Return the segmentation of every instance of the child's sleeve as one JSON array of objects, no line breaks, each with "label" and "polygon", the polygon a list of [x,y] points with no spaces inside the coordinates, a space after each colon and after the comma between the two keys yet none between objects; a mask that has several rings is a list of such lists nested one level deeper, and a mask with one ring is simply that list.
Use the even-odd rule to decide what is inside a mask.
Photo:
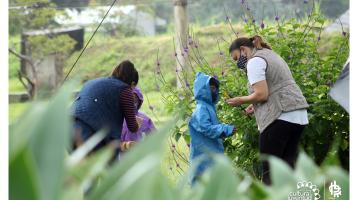
[{"label": "child's sleeve", "polygon": [[156,128],[152,120],[149,118],[149,123],[150,131],[155,131],[156,129]]},{"label": "child's sleeve", "polygon": [[148,119],[147,124],[147,126],[145,130],[145,133],[148,134],[149,134],[156,130],[156,129],[153,122],[152,121],[148,116],[147,121]]},{"label": "child's sleeve", "polygon": [[198,131],[202,133],[206,136],[213,139],[222,137],[224,133],[225,138],[226,137],[231,136],[234,129],[234,126],[225,124],[212,124],[212,123],[210,119],[209,113],[206,109],[202,109],[202,110],[201,114],[196,116],[198,124],[197,128],[198,128],[197,132]]}]

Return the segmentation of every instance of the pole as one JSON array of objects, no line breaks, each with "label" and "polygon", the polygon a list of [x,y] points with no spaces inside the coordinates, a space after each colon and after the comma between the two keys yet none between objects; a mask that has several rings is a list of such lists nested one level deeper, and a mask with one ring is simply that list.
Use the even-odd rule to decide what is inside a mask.
[{"label": "pole", "polygon": [[188,21],[187,6],[187,0],[173,0],[174,8],[174,19],[175,27],[176,49],[176,53],[178,58],[177,61],[176,67],[177,73],[176,72],[177,80],[177,87],[181,88],[183,86],[178,77],[184,69],[186,72],[188,68],[185,59],[185,55],[184,48],[182,48],[187,46]]}]

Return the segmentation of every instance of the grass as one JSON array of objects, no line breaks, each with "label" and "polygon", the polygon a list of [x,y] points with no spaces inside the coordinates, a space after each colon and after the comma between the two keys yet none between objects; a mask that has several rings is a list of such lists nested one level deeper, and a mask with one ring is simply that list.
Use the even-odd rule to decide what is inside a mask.
[{"label": "grass", "polygon": [[[9,64],[9,78],[12,79],[17,79],[17,72],[20,68],[20,60],[14,55],[10,53],[9,54],[8,60]],[[14,35],[9,37],[9,48],[13,49],[17,52],[20,52],[20,35]],[[11,87],[10,90],[11,92]]]},{"label": "grass", "polygon": [[12,78],[14,79],[9,79],[9,92],[13,93],[20,92],[25,92],[26,90],[19,80],[16,78]]},{"label": "grass", "polygon": [[[135,37],[121,38],[111,37],[102,33],[97,33],[85,51],[72,72],[70,77],[82,77],[83,81],[101,76],[107,76],[111,73],[112,69],[122,61],[128,59],[134,63],[140,74],[140,78],[139,85],[143,91],[148,92],[156,90],[154,75],[156,67],[157,57],[157,52],[161,65],[161,69],[167,81],[173,84],[176,84],[175,76],[176,60],[174,56],[173,34],[169,33],[161,35],[144,37],[134,36]],[[216,39],[223,37],[230,38],[231,33],[228,25],[221,24],[204,27],[192,27],[196,33],[203,54],[212,65],[218,65],[218,51]],[[9,92],[25,91],[17,79],[17,72],[20,68],[20,63],[18,58],[9,53],[9,75],[10,83]],[[9,46],[12,46],[16,51],[20,52],[20,36],[16,35],[9,38]],[[76,52],[67,59],[64,70],[65,75],[81,52]],[[85,33],[85,42],[89,39],[90,33]]]},{"label": "grass", "polygon": [[[141,37],[137,36],[124,38],[112,37],[103,33],[99,32],[95,36],[79,60],[76,66],[72,72],[69,79],[76,77],[80,77],[84,81],[101,76],[107,76],[111,73],[112,69],[122,61],[127,59],[132,61],[138,70],[140,75],[139,86],[145,92],[156,91],[156,85],[154,75],[156,69],[157,57],[157,52],[161,64],[160,67],[167,81],[173,84],[176,84],[175,76],[176,60],[174,56],[173,33],[169,33],[155,36]],[[227,49],[228,43],[235,39],[229,25],[223,23],[204,27],[197,27],[195,25],[189,28],[195,32],[195,36],[199,41],[199,45],[203,55],[212,66],[217,66],[221,63],[218,55],[219,51],[216,40],[220,40],[221,46],[221,51],[226,54],[228,53]],[[19,59],[13,55],[9,53],[9,75],[10,83],[9,92],[25,91],[17,79],[17,71],[20,67]],[[66,74],[81,52],[75,52],[66,60],[64,68],[64,74]],[[322,34],[322,51],[329,48],[333,41],[331,39],[332,34]],[[19,53],[20,49],[20,36],[16,35],[9,38],[9,46],[15,48]],[[243,36],[242,24],[234,24],[233,27]],[[85,41],[88,41],[91,33],[85,33]],[[221,38],[225,38],[226,42],[222,42]]]},{"label": "grass", "polygon": [[9,104],[9,124],[12,124],[16,122],[26,110],[30,105],[30,103],[12,103],[14,104]]}]

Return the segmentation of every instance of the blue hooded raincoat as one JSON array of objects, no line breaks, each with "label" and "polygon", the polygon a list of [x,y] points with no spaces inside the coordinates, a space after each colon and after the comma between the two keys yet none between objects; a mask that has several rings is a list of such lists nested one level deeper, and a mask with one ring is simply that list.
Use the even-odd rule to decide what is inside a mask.
[{"label": "blue hooded raincoat", "polygon": [[207,167],[211,165],[212,161],[209,154],[217,153],[224,154],[224,149],[222,137],[226,137],[231,135],[235,126],[225,124],[221,124],[218,119],[216,113],[215,105],[219,99],[219,83],[216,79],[218,87],[215,95],[214,102],[212,96],[209,83],[211,77],[199,71],[196,76],[194,83],[194,95],[196,102],[196,108],[191,117],[189,124],[189,131],[191,136],[190,149],[190,163],[193,164],[193,159],[200,157],[198,161],[199,161],[192,177],[192,183],[195,181],[196,177],[201,175]]}]

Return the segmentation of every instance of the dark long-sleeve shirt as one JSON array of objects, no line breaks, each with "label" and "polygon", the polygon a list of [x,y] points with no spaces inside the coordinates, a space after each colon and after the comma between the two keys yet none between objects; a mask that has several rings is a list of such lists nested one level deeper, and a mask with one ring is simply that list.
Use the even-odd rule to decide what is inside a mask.
[{"label": "dark long-sleeve shirt", "polygon": [[134,103],[134,96],[131,88],[129,86],[128,88],[121,91],[120,96],[120,102],[121,106],[128,129],[132,132],[137,132],[138,128],[139,128],[136,119],[136,109]]}]

